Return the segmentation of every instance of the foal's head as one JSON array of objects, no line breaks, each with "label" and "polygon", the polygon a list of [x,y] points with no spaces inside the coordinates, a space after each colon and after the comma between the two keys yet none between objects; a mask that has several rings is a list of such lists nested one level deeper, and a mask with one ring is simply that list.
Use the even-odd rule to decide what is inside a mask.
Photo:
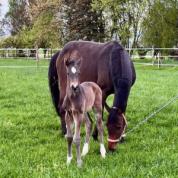
[{"label": "foal's head", "polygon": [[72,59],[73,60],[68,59],[70,60],[66,60],[65,63],[67,72],[67,76],[68,86],[73,92],[77,92],[79,88],[80,80],[79,82],[80,68],[80,61],[81,63],[80,59],[76,60]]}]

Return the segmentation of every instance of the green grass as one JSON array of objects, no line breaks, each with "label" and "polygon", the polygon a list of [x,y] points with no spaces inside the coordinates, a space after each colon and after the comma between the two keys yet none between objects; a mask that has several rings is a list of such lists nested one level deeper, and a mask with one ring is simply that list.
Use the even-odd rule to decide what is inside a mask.
[{"label": "green grass", "polygon": [[[108,153],[104,161],[99,154],[99,144],[91,139],[90,149],[89,153],[84,159],[84,164],[81,169],[77,168],[76,163],[75,149],[73,149],[74,154],[74,158],[71,165],[67,168],[66,163],[67,144],[65,139],[61,137],[59,130],[59,120],[55,113],[50,97],[47,78],[47,68],[35,68],[0,68],[0,177],[4,178],[9,177],[31,178],[42,177],[78,177],[76,178],[85,177],[109,178],[122,177],[168,177],[172,178],[177,177],[178,173],[178,106],[178,100],[169,106],[136,130],[128,135],[125,143],[119,145],[116,153]],[[172,97],[178,94],[178,84],[177,80],[178,74],[178,68],[169,67],[165,67],[158,70],[157,67],[136,65],[137,76],[137,80],[131,92],[126,115],[128,120],[128,130],[132,128],[142,119]],[[5,65],[36,65],[36,61],[24,60],[0,60],[0,66]],[[48,61],[40,61],[40,65],[48,65]],[[105,143],[106,145],[107,132],[105,126]],[[107,101],[112,104],[112,96]],[[82,143],[84,140],[84,132],[82,132]]]},{"label": "green grass", "polygon": [[37,66],[38,63],[40,67],[41,66],[45,66],[45,65],[47,66],[49,62],[49,60],[47,59],[45,59],[37,61],[33,59],[27,59],[29,58],[24,59],[20,58],[16,59],[1,59],[0,57],[0,66],[35,66],[33,67]]}]

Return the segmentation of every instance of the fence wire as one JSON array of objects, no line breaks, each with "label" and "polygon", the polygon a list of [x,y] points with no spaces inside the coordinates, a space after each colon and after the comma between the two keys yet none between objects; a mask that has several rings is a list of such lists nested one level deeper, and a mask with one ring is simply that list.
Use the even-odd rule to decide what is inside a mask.
[{"label": "fence wire", "polygon": [[145,123],[154,116],[160,112],[168,106],[173,103],[177,100],[178,100],[178,95],[176,96],[174,96],[174,97],[170,99],[162,105],[160,106],[159,107],[159,108],[154,111],[147,116],[136,124],[133,128],[127,131],[126,134],[127,135],[131,133],[137,129],[142,125]]}]

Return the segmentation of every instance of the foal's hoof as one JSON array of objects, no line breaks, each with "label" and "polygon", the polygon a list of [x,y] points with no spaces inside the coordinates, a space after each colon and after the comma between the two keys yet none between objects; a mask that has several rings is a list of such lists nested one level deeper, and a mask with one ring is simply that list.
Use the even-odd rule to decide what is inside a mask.
[{"label": "foal's hoof", "polygon": [[83,147],[82,153],[81,156],[84,156],[88,153],[89,149],[88,143],[85,143]]},{"label": "foal's hoof", "polygon": [[77,167],[81,168],[83,163],[83,162],[84,161],[80,160],[78,161],[77,162]]},{"label": "foal's hoof", "polygon": [[67,156],[67,162],[66,162],[68,166],[71,162],[72,158],[72,156]]},{"label": "foal's hoof", "polygon": [[104,146],[104,144],[100,144],[100,151],[102,158],[105,158],[106,156],[106,150]]}]

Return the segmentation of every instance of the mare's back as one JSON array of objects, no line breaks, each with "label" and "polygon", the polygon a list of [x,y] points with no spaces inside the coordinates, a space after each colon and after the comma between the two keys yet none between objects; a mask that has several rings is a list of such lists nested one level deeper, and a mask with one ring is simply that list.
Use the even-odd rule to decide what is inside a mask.
[{"label": "mare's back", "polygon": [[84,82],[80,84],[82,88],[83,92],[85,96],[86,102],[87,102],[86,104],[87,106],[91,106],[91,107],[97,102],[98,104],[102,104],[102,92],[100,88],[96,83],[92,82]]},{"label": "mare's back", "polygon": [[80,58],[82,62],[81,61],[80,72],[80,82],[91,81],[97,83],[101,88],[104,86],[112,86],[112,82],[110,78],[109,69],[109,62],[112,48],[114,44],[114,42],[103,43],[99,43],[84,41],[74,41],[67,43],[63,49],[62,50],[59,56],[57,61],[58,75],[60,79],[60,85],[61,97],[65,97],[65,89],[67,84],[66,81],[67,81],[66,68],[64,62],[65,59],[68,58],[76,60]]},{"label": "mare's back", "polygon": [[[105,80],[109,80],[108,76],[109,72],[109,61],[111,53],[111,52],[114,42],[103,43],[99,43],[86,41],[74,41],[67,43],[61,52],[61,53],[58,60],[61,64],[61,71],[66,72],[64,64],[64,58],[70,57],[72,59],[82,58],[82,61],[80,69],[81,75],[80,80],[81,82],[88,81],[95,81],[93,82],[98,83],[97,81],[99,76],[97,75],[104,75],[105,79]],[[77,55],[76,53],[77,50]]]}]

